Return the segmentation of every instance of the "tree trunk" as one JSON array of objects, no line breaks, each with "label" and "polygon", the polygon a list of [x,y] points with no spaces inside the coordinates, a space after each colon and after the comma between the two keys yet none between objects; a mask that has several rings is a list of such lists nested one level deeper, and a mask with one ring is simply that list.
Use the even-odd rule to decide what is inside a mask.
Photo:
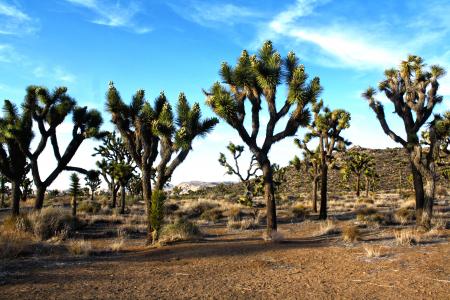
[{"label": "tree trunk", "polygon": [[365,190],[366,194],[365,195],[367,199],[369,195],[369,190],[370,184],[369,186],[369,181],[368,177],[365,177]]},{"label": "tree trunk", "polygon": [[152,242],[152,236],[151,215],[151,197],[152,193],[151,182],[150,169],[149,167],[147,171],[144,167],[142,173],[142,189],[144,201],[146,205],[147,225],[147,242],[150,243]]},{"label": "tree trunk", "polygon": [[314,177],[313,182],[313,210],[316,214],[317,212],[317,198],[318,182],[318,177]]},{"label": "tree trunk", "polygon": [[77,209],[77,195],[73,195],[72,204],[72,216],[75,217],[76,217]]},{"label": "tree trunk", "polygon": [[327,218],[327,177],[328,167],[326,163],[325,162],[322,166],[321,175],[321,201],[319,217],[320,220],[326,220]]},{"label": "tree trunk", "polygon": [[413,177],[413,181],[415,193],[416,207],[416,223],[420,225],[422,217],[422,215],[424,207],[424,192],[422,175],[421,175],[416,167],[412,161],[411,163],[411,168]]},{"label": "tree trunk", "polygon": [[35,206],[35,210],[39,210],[42,209],[45,196],[46,187],[44,186],[36,186],[36,193]]},{"label": "tree trunk", "polygon": [[427,228],[429,229],[431,224],[432,212],[433,208],[433,204],[435,196],[435,193],[436,183],[433,175],[431,177],[426,179],[425,186],[424,206],[424,210],[422,216],[421,224]]},{"label": "tree trunk", "polygon": [[91,201],[94,201],[94,192],[91,188]]},{"label": "tree trunk", "polygon": [[125,186],[123,185],[120,186],[121,190],[121,212],[119,213],[124,214],[125,212]]},{"label": "tree trunk", "polygon": [[20,211],[20,198],[21,194],[20,187],[20,182],[18,181],[13,181],[12,183],[11,181],[12,195],[12,214],[16,216],[17,215],[19,215]]},{"label": "tree trunk", "polygon": [[271,166],[270,161],[267,159],[261,164],[263,173],[264,192],[264,196],[266,201],[267,217],[267,233],[268,237],[272,237],[272,231],[277,231],[276,207],[274,190],[273,181],[273,175]]},{"label": "tree trunk", "polygon": [[115,184],[112,184],[111,192],[112,196],[112,208],[116,208],[117,204],[117,196],[118,188],[116,188]]},{"label": "tree trunk", "polygon": [[5,194],[3,191],[1,194],[1,202],[0,207],[4,207],[5,205]]},{"label": "tree trunk", "polygon": [[360,179],[361,175],[359,174],[357,175],[356,186],[356,196],[359,197],[360,197]]}]

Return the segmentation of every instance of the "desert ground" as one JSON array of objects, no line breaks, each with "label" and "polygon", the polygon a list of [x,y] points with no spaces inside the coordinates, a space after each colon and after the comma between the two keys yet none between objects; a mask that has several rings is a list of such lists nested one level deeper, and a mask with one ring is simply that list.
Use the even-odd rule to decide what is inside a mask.
[{"label": "desert ground", "polygon": [[[252,209],[221,199],[170,199],[166,204],[168,222],[182,219],[195,226],[195,230],[163,229],[158,245],[146,245],[143,203],[133,203],[124,216],[104,207],[95,213],[83,212],[79,214],[77,228],[69,234],[26,243],[16,239],[16,249],[10,244],[10,256],[3,256],[0,266],[1,299],[142,299],[146,298],[171,299],[207,298],[212,299],[246,299],[250,298],[287,299],[412,299],[448,299],[450,289],[449,196],[441,196],[436,206],[432,231],[425,231],[414,226],[412,197],[401,198],[395,193],[377,194],[356,199],[350,192],[331,197],[329,220],[319,221],[307,202],[286,200],[278,204],[279,234],[275,241],[264,241],[264,208]],[[7,212],[2,212],[3,228],[7,227]],[[53,201],[64,207],[64,200]]]}]

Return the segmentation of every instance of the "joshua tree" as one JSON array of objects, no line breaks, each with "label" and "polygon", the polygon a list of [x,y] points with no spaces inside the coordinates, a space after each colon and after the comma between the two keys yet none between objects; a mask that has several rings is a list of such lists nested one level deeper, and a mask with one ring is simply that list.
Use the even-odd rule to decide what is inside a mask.
[{"label": "joshua tree", "polygon": [[286,173],[286,168],[281,168],[279,164],[274,163],[273,165],[272,163],[272,169],[273,177],[274,189],[276,193],[279,193],[281,188],[281,185],[287,182]]},{"label": "joshua tree", "polygon": [[121,163],[130,165],[133,164],[133,160],[126,147],[121,137],[117,136],[115,131],[114,131],[107,134],[102,140],[102,145],[94,148],[95,152],[94,152],[93,156],[99,155],[102,157],[102,161],[97,161],[97,166],[100,170],[103,178],[108,185],[112,198],[112,208],[116,207],[117,198],[117,194],[119,187],[119,183],[115,181],[114,171],[113,167],[114,163]]},{"label": "joshua tree", "polygon": [[321,219],[327,219],[327,193],[328,171],[335,161],[335,153],[338,151],[343,151],[347,145],[351,144],[340,135],[342,131],[350,126],[350,114],[344,110],[338,109],[330,111],[328,107],[323,108],[323,101],[321,100],[313,105],[314,119],[313,123],[309,128],[310,132],[305,135],[304,142],[306,144],[313,138],[318,138],[319,140],[320,165],[321,179],[321,201],[319,217]]},{"label": "joshua tree", "polygon": [[[356,175],[356,196],[358,197],[360,196],[361,176],[364,175],[366,179],[366,187],[368,183],[368,176],[372,173],[367,170],[371,169],[372,171],[374,164],[373,157],[363,152],[352,150],[347,152],[344,163],[344,166],[342,170],[344,174],[344,178],[348,180],[351,174]],[[366,170],[368,175],[366,177]],[[366,188],[366,195],[368,191]]]},{"label": "joshua tree", "polygon": [[376,180],[380,177],[379,176],[376,172],[375,168],[373,165],[364,170],[365,186],[366,191],[365,192],[365,196],[368,197],[370,188],[372,187],[372,191],[374,192],[375,184]]},{"label": "joshua tree", "polygon": [[239,165],[238,160],[241,156],[244,150],[244,146],[240,145],[236,145],[230,142],[227,148],[232,155],[234,162],[234,166],[228,163],[225,154],[220,153],[219,162],[222,166],[226,168],[228,176],[234,174],[239,177],[240,181],[244,184],[246,191],[245,197],[239,201],[246,206],[252,206],[253,202],[252,202],[254,190],[251,180],[256,174],[258,170],[260,170],[259,166],[258,166],[254,155],[252,155],[250,162],[245,175],[241,174],[241,171]]},{"label": "joshua tree", "polygon": [[320,152],[317,148],[315,151],[310,150],[304,140],[294,139],[294,143],[301,149],[303,149],[303,155],[304,157],[302,161],[296,156],[289,163],[298,171],[305,171],[309,177],[312,183],[312,201],[313,211],[317,213],[317,193],[320,180]]},{"label": "joshua tree", "polygon": [[126,196],[126,187],[128,184],[133,175],[133,171],[134,169],[131,165],[123,163],[114,163],[113,166],[114,171],[113,172],[115,180],[118,182],[121,190],[121,214],[125,214]]},{"label": "joshua tree", "polygon": [[20,205],[20,194],[21,196],[20,185],[22,180],[28,171],[26,167],[27,165],[27,160],[25,155],[21,150],[21,146],[28,148],[31,142],[33,134],[31,128],[32,128],[31,113],[25,110],[22,114],[19,114],[15,105],[8,100],[5,100],[3,109],[4,111],[4,116],[0,120],[0,171],[2,175],[6,177],[11,184],[12,194],[12,215],[19,215]]},{"label": "joshua tree", "polygon": [[94,201],[94,195],[95,191],[99,188],[100,184],[101,184],[100,173],[99,171],[91,170],[90,172],[89,170],[85,177],[86,185],[87,186],[90,188],[91,192],[91,201]]},{"label": "joshua tree", "polygon": [[[208,92],[204,91],[207,97],[207,103],[219,117],[223,119],[238,132],[243,141],[249,148],[262,170],[264,185],[264,193],[267,206],[267,229],[269,238],[273,230],[277,230],[276,209],[272,168],[268,155],[273,144],[287,137],[295,134],[300,126],[306,126],[310,120],[310,115],[307,105],[315,101],[322,90],[317,76],[307,84],[307,75],[303,66],[299,64],[294,52],[290,52],[284,60],[273,47],[271,41],[266,41],[256,55],[250,56],[247,51],[243,51],[234,68],[226,63],[222,64],[220,74],[228,88],[216,82]],[[257,145],[257,137],[260,130],[260,115],[262,100],[267,103],[269,118],[266,129],[263,145]],[[281,108],[277,109],[276,92],[281,82],[285,82],[287,86],[287,96]],[[252,129],[250,133],[244,125],[246,111],[245,100],[250,101]],[[275,133],[276,124],[289,112],[292,107],[294,108],[282,131]]]},{"label": "joshua tree", "polygon": [[[421,146],[418,134],[431,115],[436,105],[443,101],[443,97],[437,94],[439,86],[438,80],[446,73],[440,66],[434,65],[426,69],[422,57],[411,55],[406,60],[401,62],[399,69],[389,69],[385,71],[385,79],[379,83],[379,88],[394,105],[394,111],[404,124],[406,139],[393,131],[389,126],[386,120],[383,103],[375,99],[376,92],[374,88],[369,88],[361,95],[367,99],[371,108],[375,113],[385,134],[404,147],[409,156],[414,185],[416,202],[416,222],[429,227],[435,193],[435,182],[438,174],[435,169],[436,151],[440,144],[436,134],[436,119],[430,123],[430,147],[426,155]],[[426,214],[422,215],[425,209]]]},{"label": "joshua tree", "polygon": [[[68,88],[62,87],[56,88],[53,92],[49,92],[45,87],[31,86],[27,88],[27,94],[23,106],[23,115],[27,117],[26,122],[31,124],[36,123],[39,131],[40,137],[39,143],[34,151],[30,150],[29,144],[28,140],[24,140],[16,135],[15,141],[20,145],[20,150],[29,159],[34,183],[36,187],[36,196],[35,209],[42,209],[46,189],[52,184],[62,171],[66,170],[87,173],[85,169],[68,165],[83,141],[89,138],[100,138],[104,135],[99,129],[102,123],[102,119],[100,113],[96,110],[87,110],[87,107],[77,107],[75,100],[66,94]],[[55,169],[51,171],[47,178],[43,180],[40,174],[38,160],[45,148],[49,139],[50,139],[53,150],[54,156],[57,162]],[[72,120],[73,124],[72,133],[72,138],[62,155],[61,153],[57,137],[57,127],[62,124],[69,114],[72,114]],[[28,125],[26,135],[32,135],[32,125]]]},{"label": "joshua tree", "polygon": [[[217,124],[218,120],[214,118],[201,121],[200,105],[196,104],[190,109],[184,94],[180,94],[177,109],[177,118],[173,117],[172,109],[163,92],[156,99],[153,108],[144,98],[144,91],[140,90],[135,94],[130,105],[126,105],[111,81],[107,96],[107,107],[112,115],[112,121],[119,131],[132,158],[141,171],[143,196],[145,201],[148,219],[148,236],[149,240],[154,236],[152,226],[152,215],[151,178],[155,176],[153,165],[158,155],[158,146],[161,153],[160,162],[156,169],[156,178],[155,189],[161,191],[172,175],[175,169],[182,163],[189,153],[194,138],[208,133]],[[172,155],[177,154],[172,160]]]},{"label": "joshua tree", "polygon": [[134,197],[138,196],[143,197],[142,194],[142,180],[140,174],[134,174],[133,172],[133,175],[128,184],[128,189],[130,192]]},{"label": "joshua tree", "polygon": [[81,186],[80,185],[80,181],[78,176],[76,173],[72,173],[70,177],[70,182],[71,180],[70,187],[70,193],[72,196],[72,216],[74,217],[76,216],[77,208],[77,200],[78,196],[80,193]]}]

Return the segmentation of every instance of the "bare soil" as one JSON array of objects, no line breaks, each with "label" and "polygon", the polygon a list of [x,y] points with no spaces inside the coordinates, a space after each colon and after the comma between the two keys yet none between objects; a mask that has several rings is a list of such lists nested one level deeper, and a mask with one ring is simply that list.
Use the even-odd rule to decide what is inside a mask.
[{"label": "bare soil", "polygon": [[[281,224],[280,231],[284,237],[283,241],[278,243],[262,241],[263,228],[250,231],[229,232],[223,224],[203,226],[204,238],[196,242],[182,242],[159,247],[146,247],[141,239],[135,240],[128,249],[120,253],[106,253],[99,251],[88,257],[76,257],[67,255],[24,258],[0,262],[0,299],[190,299],[194,298],[223,299],[251,299],[255,298],[282,299],[450,299],[450,262],[449,229],[439,241],[412,246],[395,246],[390,228],[366,229],[362,228],[360,240],[352,244],[345,244],[338,235],[316,236],[319,225],[317,221],[308,221],[297,224]],[[381,257],[367,258],[364,245],[379,245],[382,253]],[[96,237],[94,248],[109,240]],[[339,227],[343,226],[346,222],[340,222]]]}]

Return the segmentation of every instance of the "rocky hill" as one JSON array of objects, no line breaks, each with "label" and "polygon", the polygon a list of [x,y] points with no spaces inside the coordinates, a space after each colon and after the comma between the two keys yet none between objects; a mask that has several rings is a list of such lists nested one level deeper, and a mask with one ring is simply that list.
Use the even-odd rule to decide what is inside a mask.
[{"label": "rocky hill", "polygon": [[[361,148],[356,146],[351,149],[354,150],[364,152],[374,157],[375,167],[377,173],[380,177],[375,186],[375,191],[398,191],[400,188],[404,190],[408,189],[412,189],[412,179],[408,157],[404,149],[400,148],[374,149]],[[286,175],[287,181],[280,186],[280,193],[287,195],[295,195],[299,193],[310,192],[311,188],[311,182],[308,176],[290,166],[286,167]],[[340,191],[349,191],[354,190],[354,177],[347,181],[343,180],[339,170],[333,169],[329,173],[329,177],[328,186],[329,192]],[[215,195],[221,195],[232,194],[237,195],[243,192],[243,188],[241,184],[220,184],[212,187],[208,187],[197,190],[196,194],[202,195],[206,194]],[[444,179],[438,183],[444,187],[450,190],[450,183]]]}]

